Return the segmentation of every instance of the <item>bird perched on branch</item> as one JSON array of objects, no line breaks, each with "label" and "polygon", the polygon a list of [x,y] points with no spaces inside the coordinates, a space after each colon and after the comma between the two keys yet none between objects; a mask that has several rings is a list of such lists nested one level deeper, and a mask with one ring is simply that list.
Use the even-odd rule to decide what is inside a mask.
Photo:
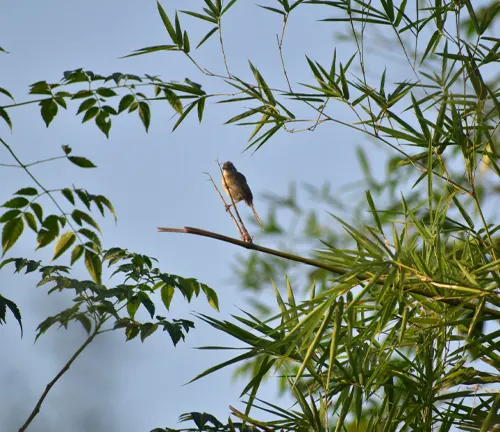
[{"label": "bird perched on branch", "polygon": [[[264,229],[263,225],[253,205],[253,196],[244,175],[237,171],[232,162],[228,161],[224,163],[222,168],[223,172],[222,185],[227,195],[234,200],[235,204],[243,200],[252,210],[256,219],[263,230]],[[228,210],[232,204],[227,206],[226,210]]]}]

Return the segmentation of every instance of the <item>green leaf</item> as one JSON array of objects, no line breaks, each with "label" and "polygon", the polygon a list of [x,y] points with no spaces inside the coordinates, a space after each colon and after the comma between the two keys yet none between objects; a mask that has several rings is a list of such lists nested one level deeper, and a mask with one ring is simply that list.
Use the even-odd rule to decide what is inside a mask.
[{"label": "green leaf", "polygon": [[109,137],[109,132],[111,128],[111,118],[110,120],[109,115],[106,111],[102,110],[98,113],[98,114],[95,119],[95,122],[98,128],[105,134],[108,139]]},{"label": "green leaf", "polygon": [[17,197],[8,201],[2,205],[2,207],[11,208],[23,208],[29,204],[29,200],[23,197]]},{"label": "green leaf", "polygon": [[139,326],[135,325],[136,326],[131,326],[126,328],[125,332],[126,336],[126,340],[128,341],[133,339],[139,334],[140,328]]},{"label": "green leaf", "polygon": [[340,64],[340,76],[342,88],[342,91],[344,99],[349,100],[350,95],[349,93],[349,89],[348,82],[345,76],[345,72],[343,66],[342,68],[342,64]]},{"label": "green leaf", "polygon": [[138,110],[139,116],[145,128],[145,129],[147,133],[149,128],[151,117],[149,103],[141,101],[138,105]]},{"label": "green leaf", "polygon": [[208,302],[215,310],[219,311],[219,304],[217,295],[215,291],[211,288],[204,284],[201,284],[201,287],[206,296]]},{"label": "green leaf", "polygon": [[495,395],[490,408],[488,414],[484,420],[483,425],[482,423],[480,432],[487,432],[493,430],[493,426],[497,424],[498,418],[498,414],[500,407],[500,393],[497,392]]},{"label": "green leaf", "polygon": [[201,39],[196,48],[197,49],[213,35],[218,29],[218,27],[215,27],[211,30]]},{"label": "green leaf", "polygon": [[21,214],[21,211],[17,209],[13,209],[5,212],[0,218],[0,223],[4,223],[17,217]]},{"label": "green leaf", "polygon": [[264,79],[260,73],[253,65],[249,60],[249,64],[252,71],[260,88],[263,90],[266,95],[268,100],[271,105],[276,105],[276,100],[273,95],[272,92]]},{"label": "green leaf", "polygon": [[97,233],[89,229],[85,228],[82,228],[78,230],[78,234],[79,233],[83,235],[90,240],[91,246],[92,244],[91,248],[95,249],[96,246],[99,249],[101,249],[101,242],[99,237]]},{"label": "green leaf", "polygon": [[172,130],[172,133],[177,128],[189,113],[196,105],[197,103],[197,101],[190,103],[187,108],[179,118],[174,126]]},{"label": "green leaf", "polygon": [[194,17],[199,19],[203,20],[216,24],[218,23],[217,19],[214,18],[210,16],[206,16],[195,12],[181,10],[180,12]]},{"label": "green leaf", "polygon": [[14,194],[19,195],[33,196],[38,195],[38,192],[36,188],[30,187],[26,187],[28,188],[23,188],[19,190]]},{"label": "green leaf", "polygon": [[270,117],[269,115],[265,114],[263,114],[259,122],[258,122],[250,136],[249,135],[248,141],[251,141],[259,132],[265,124],[267,124]]},{"label": "green leaf", "polygon": [[0,115],[8,125],[11,130],[12,130],[12,123],[9,116],[7,112],[4,108],[0,107]]},{"label": "green leaf", "polygon": [[238,115],[233,117],[225,122],[225,124],[235,123],[236,122],[243,119],[262,112],[259,108],[253,108],[251,109],[246,111]]},{"label": "green leaf", "polygon": [[182,30],[180,24],[179,17],[178,19],[178,14],[176,11],[175,18],[175,28],[177,40],[177,45],[180,47],[184,46],[183,45],[183,37]]},{"label": "green leaf", "polygon": [[93,91],[85,90],[81,90],[77,92],[72,96],[72,99],[80,99],[92,97],[94,96],[92,92]]},{"label": "green leaf", "polygon": [[145,339],[151,335],[157,330],[158,326],[158,324],[154,323],[145,323],[141,326],[140,337],[140,338],[143,343]]},{"label": "green leaf", "polygon": [[43,220],[43,210],[40,204],[36,203],[31,203],[30,206],[40,222],[44,221]]},{"label": "green leaf", "polygon": [[183,112],[183,108],[182,103],[179,97],[171,90],[165,87],[163,91],[167,100],[172,107],[178,114],[182,114]]},{"label": "green leaf", "polygon": [[78,245],[76,245],[71,254],[71,265],[73,265],[83,254],[84,250],[84,246],[80,244]]},{"label": "green leaf", "polygon": [[72,246],[76,239],[76,236],[74,232],[70,231],[69,231],[60,236],[60,237],[57,242],[54,251],[54,255],[52,259],[52,260],[56,260],[59,257],[67,250]]},{"label": "green leaf", "polygon": [[190,51],[190,44],[188,35],[186,31],[184,31],[183,36],[183,50],[187,55]]},{"label": "green leaf", "polygon": [[81,226],[83,221],[95,228],[100,232],[101,232],[100,227],[90,215],[78,209],[75,209],[72,213],[71,215],[77,224]]},{"label": "green leaf", "polygon": [[81,189],[76,189],[75,191],[79,198],[88,209],[90,210],[90,200],[86,191]]},{"label": "green leaf", "polygon": [[14,103],[15,101],[13,97],[9,91],[8,91],[4,88],[0,87],[0,93],[4,94],[5,95],[10,98]]},{"label": "green leaf", "polygon": [[96,90],[97,94],[104,97],[110,97],[117,96],[117,93],[113,90],[109,88],[101,87]]},{"label": "green leaf", "polygon": [[108,114],[113,115],[118,115],[118,113],[112,106],[108,105],[103,105],[101,108],[102,110]]},{"label": "green leaf", "polygon": [[262,8],[270,11],[281,15],[286,16],[286,12],[282,10],[279,10],[279,9],[267,6],[257,5]]},{"label": "green leaf", "polygon": [[114,208],[112,204],[105,196],[100,195],[96,197],[95,200],[105,205],[112,214],[114,217],[116,223],[117,220],[117,216],[115,212]]},{"label": "green leaf", "polygon": [[77,115],[84,111],[86,111],[90,108],[94,106],[97,102],[97,101],[94,97],[87,99],[81,103],[77,111]]},{"label": "green leaf", "polygon": [[155,308],[154,304],[146,293],[142,291],[138,293],[138,296],[142,305],[146,308],[152,319],[155,313]]},{"label": "green leaf", "polygon": [[119,104],[118,112],[120,113],[126,109],[133,103],[135,99],[134,95],[130,94],[126,94],[121,100]]},{"label": "green leaf", "polygon": [[380,232],[380,233],[384,233],[380,219],[373,200],[371,194],[369,190],[366,190],[366,197],[371,211],[374,219]]},{"label": "green leaf", "polygon": [[3,260],[0,264],[0,270],[6,265],[12,262],[15,262],[19,260],[21,258],[10,258]]},{"label": "green leaf", "polygon": [[207,4],[210,9],[211,13],[218,18],[220,10],[210,1],[212,0],[204,0],[206,4]]},{"label": "green leaf", "polygon": [[6,223],[3,228],[2,235],[2,245],[3,255],[14,245],[22,233],[24,229],[24,222],[20,217],[15,219],[11,220]]},{"label": "green leaf", "polygon": [[176,33],[168,17],[163,8],[159,2],[157,2],[157,7],[164,25],[172,40],[175,44],[178,44],[178,40],[176,34]]},{"label": "green leaf", "polygon": [[51,243],[51,242],[57,238],[57,233],[53,231],[45,230],[47,229],[43,229],[38,232],[37,238],[38,246],[37,244],[37,249],[39,249],[46,246]]},{"label": "green leaf", "polygon": [[82,120],[82,123],[84,123],[90,120],[96,116],[99,112],[99,108],[97,107],[93,107],[89,109],[88,109],[85,114]]},{"label": "green leaf", "polygon": [[201,123],[203,118],[203,114],[206,100],[207,99],[203,97],[198,100],[198,105],[197,103],[198,110],[198,114],[199,122]]},{"label": "green leaf", "polygon": [[127,303],[127,309],[129,316],[132,320],[135,318],[135,315],[141,303],[138,297],[134,295]]},{"label": "green leaf", "polygon": [[92,329],[92,323],[90,319],[85,314],[81,314],[77,316],[76,319],[77,320],[80,322],[87,333],[89,335]]},{"label": "green leaf", "polygon": [[60,97],[53,98],[57,104],[65,109],[67,109],[67,104],[64,98]]},{"label": "green leaf", "polygon": [[[68,156],[69,161],[78,166],[84,168],[94,168],[96,167],[91,161],[84,157],[78,156]],[[67,190],[69,189],[64,189]],[[71,201],[69,198],[68,199]]]},{"label": "green leaf", "polygon": [[87,249],[85,252],[85,256],[84,261],[88,272],[92,278],[95,283],[99,285],[101,284],[102,266],[101,260],[98,255],[91,251]]},{"label": "green leaf", "polygon": [[72,148],[70,146],[66,145],[62,145],[62,149],[66,155],[70,154],[72,152]]},{"label": "green leaf", "polygon": [[126,58],[143,55],[156,52],[163,51],[178,51],[179,49],[177,45],[161,45],[159,46],[155,46],[143,48],[135,51],[131,54],[127,55],[121,58]]},{"label": "green leaf", "polygon": [[464,208],[459,201],[456,196],[453,196],[453,201],[456,206],[463,217],[471,229],[474,229],[474,223],[472,219],[465,209]]},{"label": "green leaf", "polygon": [[234,4],[237,0],[231,0],[224,8],[221,13],[221,15],[222,15],[228,11]]},{"label": "green leaf", "polygon": [[37,225],[35,217],[32,213],[28,212],[25,212],[24,215],[23,215],[26,222],[30,229],[32,229],[35,233],[38,232]]},{"label": "green leaf", "polygon": [[73,205],[75,205],[75,201],[74,196],[71,190],[67,188],[61,190],[62,195]]},{"label": "green leaf", "polygon": [[201,96],[203,96],[207,95],[205,91],[201,89],[201,85],[198,84],[193,82],[186,79],[186,80],[190,85],[175,83],[172,82],[168,84],[170,89],[179,91],[192,95]]},{"label": "green leaf", "polygon": [[174,287],[173,287],[169,285],[164,285],[161,290],[161,295],[162,301],[165,306],[168,311],[175,291]]},{"label": "green leaf", "polygon": [[37,240],[38,244],[37,249],[44,247],[56,239],[59,234],[59,218],[54,215],[50,215],[42,222],[42,229],[38,233]]},{"label": "green leaf", "polygon": [[2,320],[5,324],[6,320],[6,309],[8,308],[14,316],[18,323],[21,329],[21,338],[23,335],[23,330],[20,310],[16,304],[12,301],[0,295],[0,324],[2,324]]},{"label": "green leaf", "polygon": [[58,112],[58,106],[56,102],[52,99],[45,99],[40,102],[39,105],[41,108],[41,115],[47,127],[48,127],[57,114]]}]

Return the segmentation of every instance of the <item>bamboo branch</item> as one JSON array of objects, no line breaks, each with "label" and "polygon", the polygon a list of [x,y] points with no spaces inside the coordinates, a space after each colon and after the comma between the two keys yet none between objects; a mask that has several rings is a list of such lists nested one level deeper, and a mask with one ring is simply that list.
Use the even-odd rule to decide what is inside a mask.
[{"label": "bamboo branch", "polygon": [[[158,227],[158,232],[183,233],[197,235],[214,239],[239,246],[248,249],[283,258],[288,260],[302,263],[316,268],[320,268],[340,275],[347,275],[350,271],[348,268],[329,265],[315,260],[284,252],[260,246],[252,242],[248,242],[240,240],[220,234],[192,227],[176,228]],[[455,306],[461,306],[467,309],[475,311],[477,307],[473,304],[469,304],[457,299],[444,298],[441,296],[426,292],[418,288],[412,287],[405,290],[411,294],[416,294],[444,303]],[[354,276],[361,282],[364,280],[370,280],[374,275],[370,273],[362,273]],[[495,317],[500,318],[500,311],[488,308],[484,308],[483,312]],[[383,278],[380,278],[377,284],[383,283]]]},{"label": "bamboo branch", "polygon": [[349,271],[342,267],[331,266],[317,261],[292,254],[268,248],[252,243],[240,240],[220,234],[192,227],[176,228],[168,228],[158,227],[158,231],[161,232],[184,233],[198,235],[237,245],[248,249],[276,256],[293,261],[300,262],[317,268],[321,268],[339,274],[345,274]]}]

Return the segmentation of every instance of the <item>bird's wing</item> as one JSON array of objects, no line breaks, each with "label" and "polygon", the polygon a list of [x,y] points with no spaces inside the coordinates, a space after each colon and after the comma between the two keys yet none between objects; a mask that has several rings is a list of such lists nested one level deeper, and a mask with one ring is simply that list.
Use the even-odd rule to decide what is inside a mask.
[{"label": "bird's wing", "polygon": [[238,178],[238,183],[240,184],[244,194],[245,201],[247,205],[252,206],[253,204],[253,196],[248,184],[244,175],[238,172],[237,174]]}]

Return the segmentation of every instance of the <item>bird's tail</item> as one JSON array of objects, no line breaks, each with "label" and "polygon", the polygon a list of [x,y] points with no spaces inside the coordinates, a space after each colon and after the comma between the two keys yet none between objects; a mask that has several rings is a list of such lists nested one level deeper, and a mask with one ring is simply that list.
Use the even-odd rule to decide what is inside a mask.
[{"label": "bird's tail", "polygon": [[257,221],[263,230],[264,230],[264,227],[261,221],[259,216],[256,211],[253,205],[251,205],[252,210]]}]

